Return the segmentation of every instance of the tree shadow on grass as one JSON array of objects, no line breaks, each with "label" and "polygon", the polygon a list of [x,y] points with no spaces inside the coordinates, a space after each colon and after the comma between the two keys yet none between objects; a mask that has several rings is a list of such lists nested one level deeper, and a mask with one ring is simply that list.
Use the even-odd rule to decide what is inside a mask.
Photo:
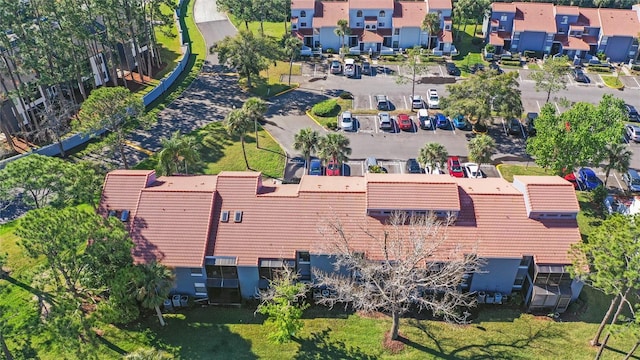
[{"label": "tree shadow on grass", "polygon": [[233,144],[233,139],[228,134],[226,130],[222,124],[218,122],[214,122],[209,124],[202,129],[198,130],[194,135],[197,143],[204,145],[199,149],[201,161],[194,167],[193,172],[198,173],[203,173],[207,163],[214,163],[220,160],[224,155],[224,149]]},{"label": "tree shadow on grass", "polygon": [[342,341],[329,339],[329,335],[332,328],[328,328],[312,334],[308,338],[302,339],[293,339],[301,345],[298,352],[293,359],[298,360],[333,359],[363,359],[370,360],[377,359],[377,357],[367,354],[363,350],[356,346],[351,346],[346,344]]}]

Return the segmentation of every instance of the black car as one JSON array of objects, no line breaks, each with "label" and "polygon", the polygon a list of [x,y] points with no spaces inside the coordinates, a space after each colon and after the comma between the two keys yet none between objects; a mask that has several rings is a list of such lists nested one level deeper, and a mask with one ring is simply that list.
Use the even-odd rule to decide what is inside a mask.
[{"label": "black car", "polygon": [[517,136],[522,135],[522,123],[516,118],[512,118],[507,120],[507,124],[506,125],[508,134],[511,135],[515,135]]},{"label": "black car", "polygon": [[589,81],[587,77],[581,68],[575,68],[573,71],[574,80],[578,82],[586,83],[590,82]]},{"label": "black car", "polygon": [[483,64],[479,63],[475,63],[469,68],[469,72],[472,74],[474,74],[478,71],[484,71],[485,69]]},{"label": "black car", "polygon": [[414,174],[418,174],[422,173],[422,171],[419,164],[415,158],[411,158],[407,160],[406,167],[407,173]]},{"label": "black car", "polygon": [[500,67],[496,62],[491,62],[489,65],[489,67],[490,69],[495,71],[499,74],[502,74],[503,72],[503,71]]},{"label": "black car", "polygon": [[529,137],[535,136],[536,134],[535,124],[535,120],[538,116],[538,113],[534,112],[528,112],[525,120],[526,122],[526,130]]},{"label": "black car", "polygon": [[459,68],[453,63],[451,62],[446,62],[446,68],[448,75],[455,76],[460,76],[460,72]]},{"label": "black car", "polygon": [[629,104],[625,104],[625,108],[627,112],[627,116],[629,120],[629,121],[638,122],[640,121],[640,118],[638,112],[634,106]]}]

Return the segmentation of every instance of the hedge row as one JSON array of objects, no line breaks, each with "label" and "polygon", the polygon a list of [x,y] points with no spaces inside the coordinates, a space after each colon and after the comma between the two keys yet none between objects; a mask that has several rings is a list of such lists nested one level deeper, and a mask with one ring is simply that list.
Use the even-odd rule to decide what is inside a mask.
[{"label": "hedge row", "polygon": [[507,66],[521,66],[521,61],[517,60],[501,60],[500,64]]},{"label": "hedge row", "polygon": [[339,107],[336,99],[329,99],[316,104],[313,106],[312,111],[314,115],[325,117],[335,115],[339,111]]},{"label": "hedge row", "polygon": [[608,67],[598,66],[592,66],[592,65],[587,68],[589,72],[604,73],[610,73],[611,71],[612,70]]}]

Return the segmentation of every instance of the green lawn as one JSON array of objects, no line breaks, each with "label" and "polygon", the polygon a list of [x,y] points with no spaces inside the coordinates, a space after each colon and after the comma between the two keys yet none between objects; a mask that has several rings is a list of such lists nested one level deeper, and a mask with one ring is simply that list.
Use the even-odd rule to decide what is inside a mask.
[{"label": "green lawn", "polygon": [[466,31],[464,31],[464,26],[458,25],[454,26],[454,42],[459,54],[459,55],[454,58],[454,63],[460,68],[462,77],[470,76],[469,67],[476,63],[488,64],[483,59],[481,53],[484,43],[482,40],[477,44],[473,44],[472,41],[474,38],[481,39],[473,34],[474,25],[470,25],[466,27]]},{"label": "green lawn", "polygon": [[528,63],[530,64],[527,64],[528,69],[531,70],[541,70],[540,66],[538,64],[532,63]]},{"label": "green lawn", "polygon": [[623,89],[624,85],[617,76],[607,75],[601,75],[602,80],[604,81],[605,85],[611,88],[618,89]]},{"label": "green lawn", "polygon": [[[286,31],[284,22],[264,22],[263,25],[264,31],[264,35],[279,40],[289,31],[290,25],[288,22]],[[261,34],[260,22],[256,21],[248,22],[248,29],[250,30],[255,34]],[[238,30],[246,29],[245,23],[239,20],[231,14],[229,14],[229,18],[234,25]]]},{"label": "green lawn", "polygon": [[[170,25],[156,28],[155,33],[157,41],[160,45],[159,50],[161,61],[167,65],[159,72],[155,76],[155,78],[160,79],[172,71],[173,71],[181,56],[181,46],[177,28],[173,22]],[[165,4],[161,2],[160,9],[163,14],[171,14],[175,11]]]},{"label": "green lawn", "polygon": [[322,126],[327,128],[330,123],[337,123],[337,116],[342,112],[347,110],[351,110],[353,106],[353,100],[349,99],[345,99],[337,98],[338,107],[336,107],[335,111],[328,115],[323,117],[323,116],[314,115],[311,111],[309,112],[314,120]]},{"label": "green lawn", "polygon": [[499,164],[497,167],[501,174],[504,179],[510,182],[513,182],[513,175],[555,175],[550,171],[539,167],[532,163],[530,166],[515,165]]},{"label": "green lawn", "polygon": [[[249,91],[258,96],[264,98],[269,98],[286,90],[297,87],[299,83],[292,82],[290,87],[288,84],[289,66],[289,62],[285,61],[276,61],[275,64],[271,64],[268,70],[261,71],[259,79],[253,79],[253,87]],[[293,64],[291,75],[301,75],[301,64]],[[246,83],[245,79],[241,79],[241,85]]]}]

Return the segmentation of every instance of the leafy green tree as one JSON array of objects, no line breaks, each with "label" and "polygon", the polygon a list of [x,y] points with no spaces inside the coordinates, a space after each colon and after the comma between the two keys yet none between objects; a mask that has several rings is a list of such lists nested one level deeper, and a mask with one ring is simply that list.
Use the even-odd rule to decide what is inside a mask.
[{"label": "leafy green tree", "polygon": [[140,348],[128,354],[123,358],[126,360],[166,360],[174,358],[169,354],[161,350],[153,348]]},{"label": "leafy green tree", "polygon": [[291,85],[291,80],[293,60],[300,55],[300,51],[302,47],[302,42],[299,38],[291,36],[285,37],[284,47],[286,55],[289,57],[289,70],[288,85]]},{"label": "leafy green tree", "polygon": [[227,132],[230,136],[237,136],[240,138],[245,164],[247,169],[250,169],[245,149],[245,137],[252,127],[253,123],[246,114],[245,109],[237,109],[232,111],[225,117],[224,121],[224,125]]},{"label": "leafy green tree", "polygon": [[568,64],[569,61],[567,56],[554,57],[550,56],[543,62],[541,71],[531,71],[530,78],[535,81],[535,85],[536,91],[545,91],[547,94],[546,102],[549,102],[551,94],[566,89],[568,78],[567,76],[571,70]]},{"label": "leafy green tree", "polygon": [[309,128],[304,128],[299,131],[294,137],[294,141],[293,146],[296,151],[301,151],[305,159],[305,172],[308,172],[308,168],[310,161],[311,154],[317,150],[319,144],[320,136],[318,132]]},{"label": "leafy green tree", "polygon": [[345,162],[353,150],[349,147],[350,143],[349,139],[344,134],[338,133],[330,133],[319,139],[318,152],[319,157],[326,161],[332,159],[340,163]]},{"label": "leafy green tree", "polygon": [[428,142],[420,149],[418,157],[418,161],[423,164],[429,165],[433,168],[437,167],[435,166],[443,167],[446,162],[448,157],[448,153],[446,149],[442,144],[438,143]]},{"label": "leafy green tree", "polygon": [[125,168],[128,169],[128,163],[124,149],[126,139],[125,135],[127,131],[134,128],[140,124],[146,125],[148,118],[144,116],[144,105],[141,98],[133,94],[127,89],[123,87],[102,87],[93,91],[87,99],[82,103],[81,108],[76,125],[77,129],[86,133],[91,134],[101,129],[105,129],[109,131],[114,135],[110,145],[120,153],[122,162]]},{"label": "leafy green tree", "polygon": [[411,97],[413,98],[415,95],[415,84],[420,80],[415,78],[418,76],[424,75],[428,72],[429,68],[427,64],[420,61],[420,47],[417,46],[407,51],[408,57],[408,61],[401,65],[405,71],[399,72],[396,77],[396,84],[404,84],[411,83],[412,87]]},{"label": "leafy green tree", "polygon": [[527,152],[532,155],[539,166],[552,170],[555,174],[561,174],[565,171],[590,164],[598,164],[605,159],[607,146],[619,142],[623,135],[625,118],[624,101],[605,94],[599,104],[577,103],[569,110],[558,115],[552,105],[546,104],[542,109],[540,115],[536,120],[536,128],[537,136],[527,139]]},{"label": "leafy green tree", "polygon": [[142,273],[142,277],[139,281],[136,296],[137,300],[141,302],[142,306],[149,309],[155,309],[157,315],[161,326],[166,326],[160,307],[164,302],[173,286],[174,277],[172,271],[168,268],[156,262],[152,262],[147,264],[141,265]]},{"label": "leafy green tree", "polygon": [[491,157],[495,150],[496,145],[494,140],[489,136],[485,134],[481,134],[469,141],[467,145],[469,154],[469,159],[474,162],[478,163],[479,166],[483,164],[491,162]]},{"label": "leafy green tree", "polygon": [[245,30],[249,30],[248,24],[250,21],[257,20],[254,11],[253,0],[216,0],[217,7],[222,10],[228,12],[232,13],[236,18],[244,22],[245,26]]},{"label": "leafy green tree", "polygon": [[[580,242],[572,246],[571,254],[573,259],[572,273],[582,279],[588,285],[614,297],[607,312],[603,318],[591,342],[592,345],[599,345],[601,335],[618,301],[620,302],[615,313],[619,314],[625,302],[630,291],[637,291],[640,287],[640,244],[637,240],[640,236],[640,228],[638,224],[640,216],[627,216],[615,214],[602,222],[589,236],[589,242]],[[612,318],[612,324],[617,320],[617,315]]]},{"label": "leafy green tree", "polygon": [[248,30],[240,30],[238,34],[233,37],[227,36],[215,46],[214,50],[218,55],[220,64],[227,64],[238,70],[241,76],[247,79],[247,87],[252,88],[252,76],[259,76],[259,72],[268,68],[268,61],[272,56],[272,47],[267,39],[260,37],[256,37]]},{"label": "leafy green tree", "polygon": [[247,99],[243,105],[242,110],[247,118],[247,121],[253,122],[255,132],[256,146],[259,147],[258,140],[258,123],[265,121],[265,115],[267,111],[267,104],[261,99],[257,97],[252,97]]},{"label": "leafy green tree", "polygon": [[259,293],[262,301],[256,312],[266,315],[268,318],[266,325],[270,327],[271,331],[268,336],[271,340],[277,343],[284,343],[290,341],[303,326],[301,319],[304,310],[309,307],[309,304],[303,302],[308,288],[306,284],[301,282],[297,282],[298,277],[294,270],[286,267],[276,275],[275,279],[270,281],[270,285],[268,289]]},{"label": "leafy green tree", "polygon": [[431,46],[433,37],[437,36],[440,31],[440,17],[438,13],[429,12],[425,16],[422,22],[421,30],[428,32],[428,42],[427,46],[428,50],[431,50]]},{"label": "leafy green tree", "polygon": [[485,121],[492,119],[493,114],[507,118],[512,117],[520,117],[523,111],[521,92],[517,80],[518,72],[507,72],[499,75],[494,71],[480,71],[465,81],[447,86],[449,96],[441,98],[440,104],[448,115],[464,114],[473,124],[474,130],[478,132],[486,132],[486,126]]},{"label": "leafy green tree", "polygon": [[195,138],[182,135],[179,130],[172,134],[171,138],[161,140],[162,148],[158,154],[158,170],[160,174],[169,176],[179,172],[180,168],[184,167],[184,173],[188,175],[188,167],[196,165],[200,160],[200,156],[199,151],[200,147]]},{"label": "leafy green tree", "polygon": [[621,173],[625,173],[629,169],[630,165],[631,158],[633,154],[625,144],[619,143],[610,143],[605,148],[605,160],[607,161],[603,168],[606,171],[604,185],[606,187],[609,176],[611,170],[615,170]]},{"label": "leafy green tree", "polygon": [[341,44],[340,46],[341,52],[344,47],[344,37],[348,35],[350,35],[351,31],[350,26],[349,28],[348,20],[344,19],[341,19],[337,21],[337,26],[334,30],[334,34],[340,38]]}]

